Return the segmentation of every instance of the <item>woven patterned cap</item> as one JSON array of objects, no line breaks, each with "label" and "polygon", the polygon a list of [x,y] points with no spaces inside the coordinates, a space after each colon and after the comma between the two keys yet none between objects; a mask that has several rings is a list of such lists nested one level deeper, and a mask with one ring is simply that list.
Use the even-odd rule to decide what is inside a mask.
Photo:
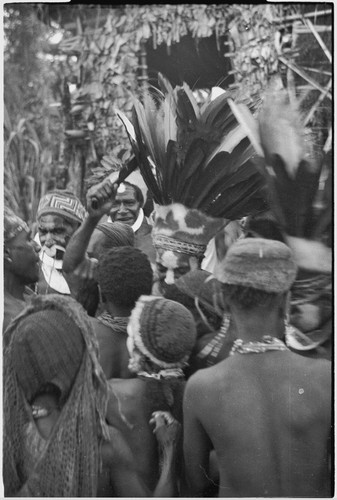
[{"label": "woven patterned cap", "polygon": [[71,192],[66,190],[56,190],[46,194],[40,201],[37,212],[37,219],[44,215],[53,214],[60,215],[67,219],[81,223],[85,217],[86,211],[79,199]]},{"label": "woven patterned cap", "polygon": [[187,360],[193,348],[196,337],[196,328],[192,314],[182,305],[174,301],[160,297],[148,296],[141,296],[137,302],[135,307],[131,314],[128,331],[133,336],[135,344],[142,353],[159,366],[166,368],[183,366]]},{"label": "woven patterned cap", "polygon": [[223,283],[231,285],[238,285],[253,288],[271,293],[282,293],[289,290],[296,277],[297,269],[290,248],[278,241],[259,238],[246,238],[237,241],[230,247],[223,261],[218,266],[215,273],[216,278]]}]

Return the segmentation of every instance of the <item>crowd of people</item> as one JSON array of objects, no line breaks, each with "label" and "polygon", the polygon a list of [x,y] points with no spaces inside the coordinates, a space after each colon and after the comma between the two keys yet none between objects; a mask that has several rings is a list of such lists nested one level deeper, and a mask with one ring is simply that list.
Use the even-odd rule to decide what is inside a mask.
[{"label": "crowd of people", "polygon": [[[332,494],[331,303],[331,271],[326,260],[319,269],[311,254],[317,243],[330,256],[327,244],[283,233],[271,209],[258,203],[258,215],[241,201],[253,196],[247,189],[238,203],[246,216],[226,206],[230,218],[215,216],[203,204],[189,206],[177,197],[169,204],[150,180],[147,185],[154,199],[150,218],[144,212],[144,196],[140,187],[127,181],[113,182],[108,178],[87,190],[85,207],[70,190],[53,190],[41,198],[36,215],[36,234],[7,206],[4,211],[3,423],[3,480],[5,496],[88,497],[194,497],[328,497]],[[236,179],[232,168],[231,187],[256,180],[251,177]],[[148,160],[138,157],[140,171]],[[220,197],[212,192],[214,203]],[[218,181],[216,189],[224,189]]]}]

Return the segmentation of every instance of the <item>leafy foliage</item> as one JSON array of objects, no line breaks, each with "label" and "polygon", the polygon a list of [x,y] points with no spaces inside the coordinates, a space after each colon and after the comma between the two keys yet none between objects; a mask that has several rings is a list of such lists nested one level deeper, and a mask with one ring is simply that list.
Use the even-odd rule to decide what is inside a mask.
[{"label": "leafy foliage", "polygon": [[[225,4],[168,4],[107,6],[78,4],[70,5],[54,4],[6,4],[4,8],[4,23],[6,43],[4,58],[4,95],[9,117],[13,125],[8,128],[17,134],[11,148],[31,148],[31,144],[19,134],[18,124],[22,118],[33,127],[39,140],[39,157],[33,170],[36,177],[35,189],[38,197],[48,187],[70,187],[83,199],[86,178],[92,169],[98,169],[103,157],[116,156],[123,164],[131,158],[131,152],[126,131],[113,110],[120,109],[130,119],[133,104],[131,94],[140,95],[143,86],[139,57],[145,42],[151,40],[155,48],[165,43],[168,51],[185,36],[190,34],[198,45],[198,40],[215,34],[219,50],[224,37],[227,41],[236,85],[245,89],[248,96],[265,87],[271,76],[277,73],[286,82],[289,73],[279,59],[280,53],[299,63],[309,44],[303,40],[295,49],[291,46],[291,23],[283,24],[284,16],[299,13],[300,4],[276,4],[267,5]],[[311,124],[326,131],[331,121],[330,103],[325,99],[320,102]],[[311,110],[319,97],[318,91],[311,90],[303,101],[304,109]],[[57,44],[48,42],[54,32],[61,32],[64,38]],[[16,200],[24,199],[20,193],[20,181],[15,183]],[[326,78],[316,74],[318,81],[325,86]],[[315,57],[323,52],[316,46]],[[23,212],[28,214],[33,209],[27,206]],[[324,35],[324,39],[329,46],[328,35]],[[14,171],[22,171],[17,164]],[[13,152],[8,157],[16,158]]]}]

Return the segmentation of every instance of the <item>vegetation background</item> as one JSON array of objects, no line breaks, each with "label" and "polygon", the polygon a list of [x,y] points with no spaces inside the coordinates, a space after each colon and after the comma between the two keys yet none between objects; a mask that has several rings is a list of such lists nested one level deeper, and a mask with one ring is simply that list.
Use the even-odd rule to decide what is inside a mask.
[{"label": "vegetation background", "polygon": [[48,190],[54,188],[70,188],[84,201],[87,180],[93,173],[96,178],[119,166],[118,160],[127,161],[131,154],[126,134],[113,109],[119,109],[128,115],[132,107],[131,93],[136,94],[156,83],[157,71],[164,72],[174,85],[186,80],[201,102],[213,87],[238,88],[252,94],[264,89],[272,77],[277,75],[299,103],[310,137],[318,151],[331,145],[332,99],[332,3],[233,5],[178,4],[174,5],[127,5],[123,6],[8,3],[4,5],[4,201],[29,223],[34,221],[39,198]]}]

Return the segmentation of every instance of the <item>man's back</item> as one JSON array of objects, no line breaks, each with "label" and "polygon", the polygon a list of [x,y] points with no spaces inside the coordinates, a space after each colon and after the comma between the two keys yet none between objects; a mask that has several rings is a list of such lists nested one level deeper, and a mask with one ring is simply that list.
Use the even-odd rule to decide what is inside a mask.
[{"label": "man's back", "polygon": [[99,360],[102,368],[107,379],[114,378],[130,378],[134,375],[128,370],[129,355],[126,345],[127,333],[126,329],[127,317],[125,320],[125,324],[111,324],[111,326],[104,324],[96,318],[90,318],[91,323],[97,338],[99,349]]},{"label": "man's back", "polygon": [[193,415],[201,424],[214,446],[218,459],[220,474],[219,496],[329,496],[328,457],[327,447],[330,429],[331,403],[331,364],[323,360],[310,360],[287,351],[253,354],[237,354],[209,369],[198,372],[189,382],[187,400],[194,408]]}]

